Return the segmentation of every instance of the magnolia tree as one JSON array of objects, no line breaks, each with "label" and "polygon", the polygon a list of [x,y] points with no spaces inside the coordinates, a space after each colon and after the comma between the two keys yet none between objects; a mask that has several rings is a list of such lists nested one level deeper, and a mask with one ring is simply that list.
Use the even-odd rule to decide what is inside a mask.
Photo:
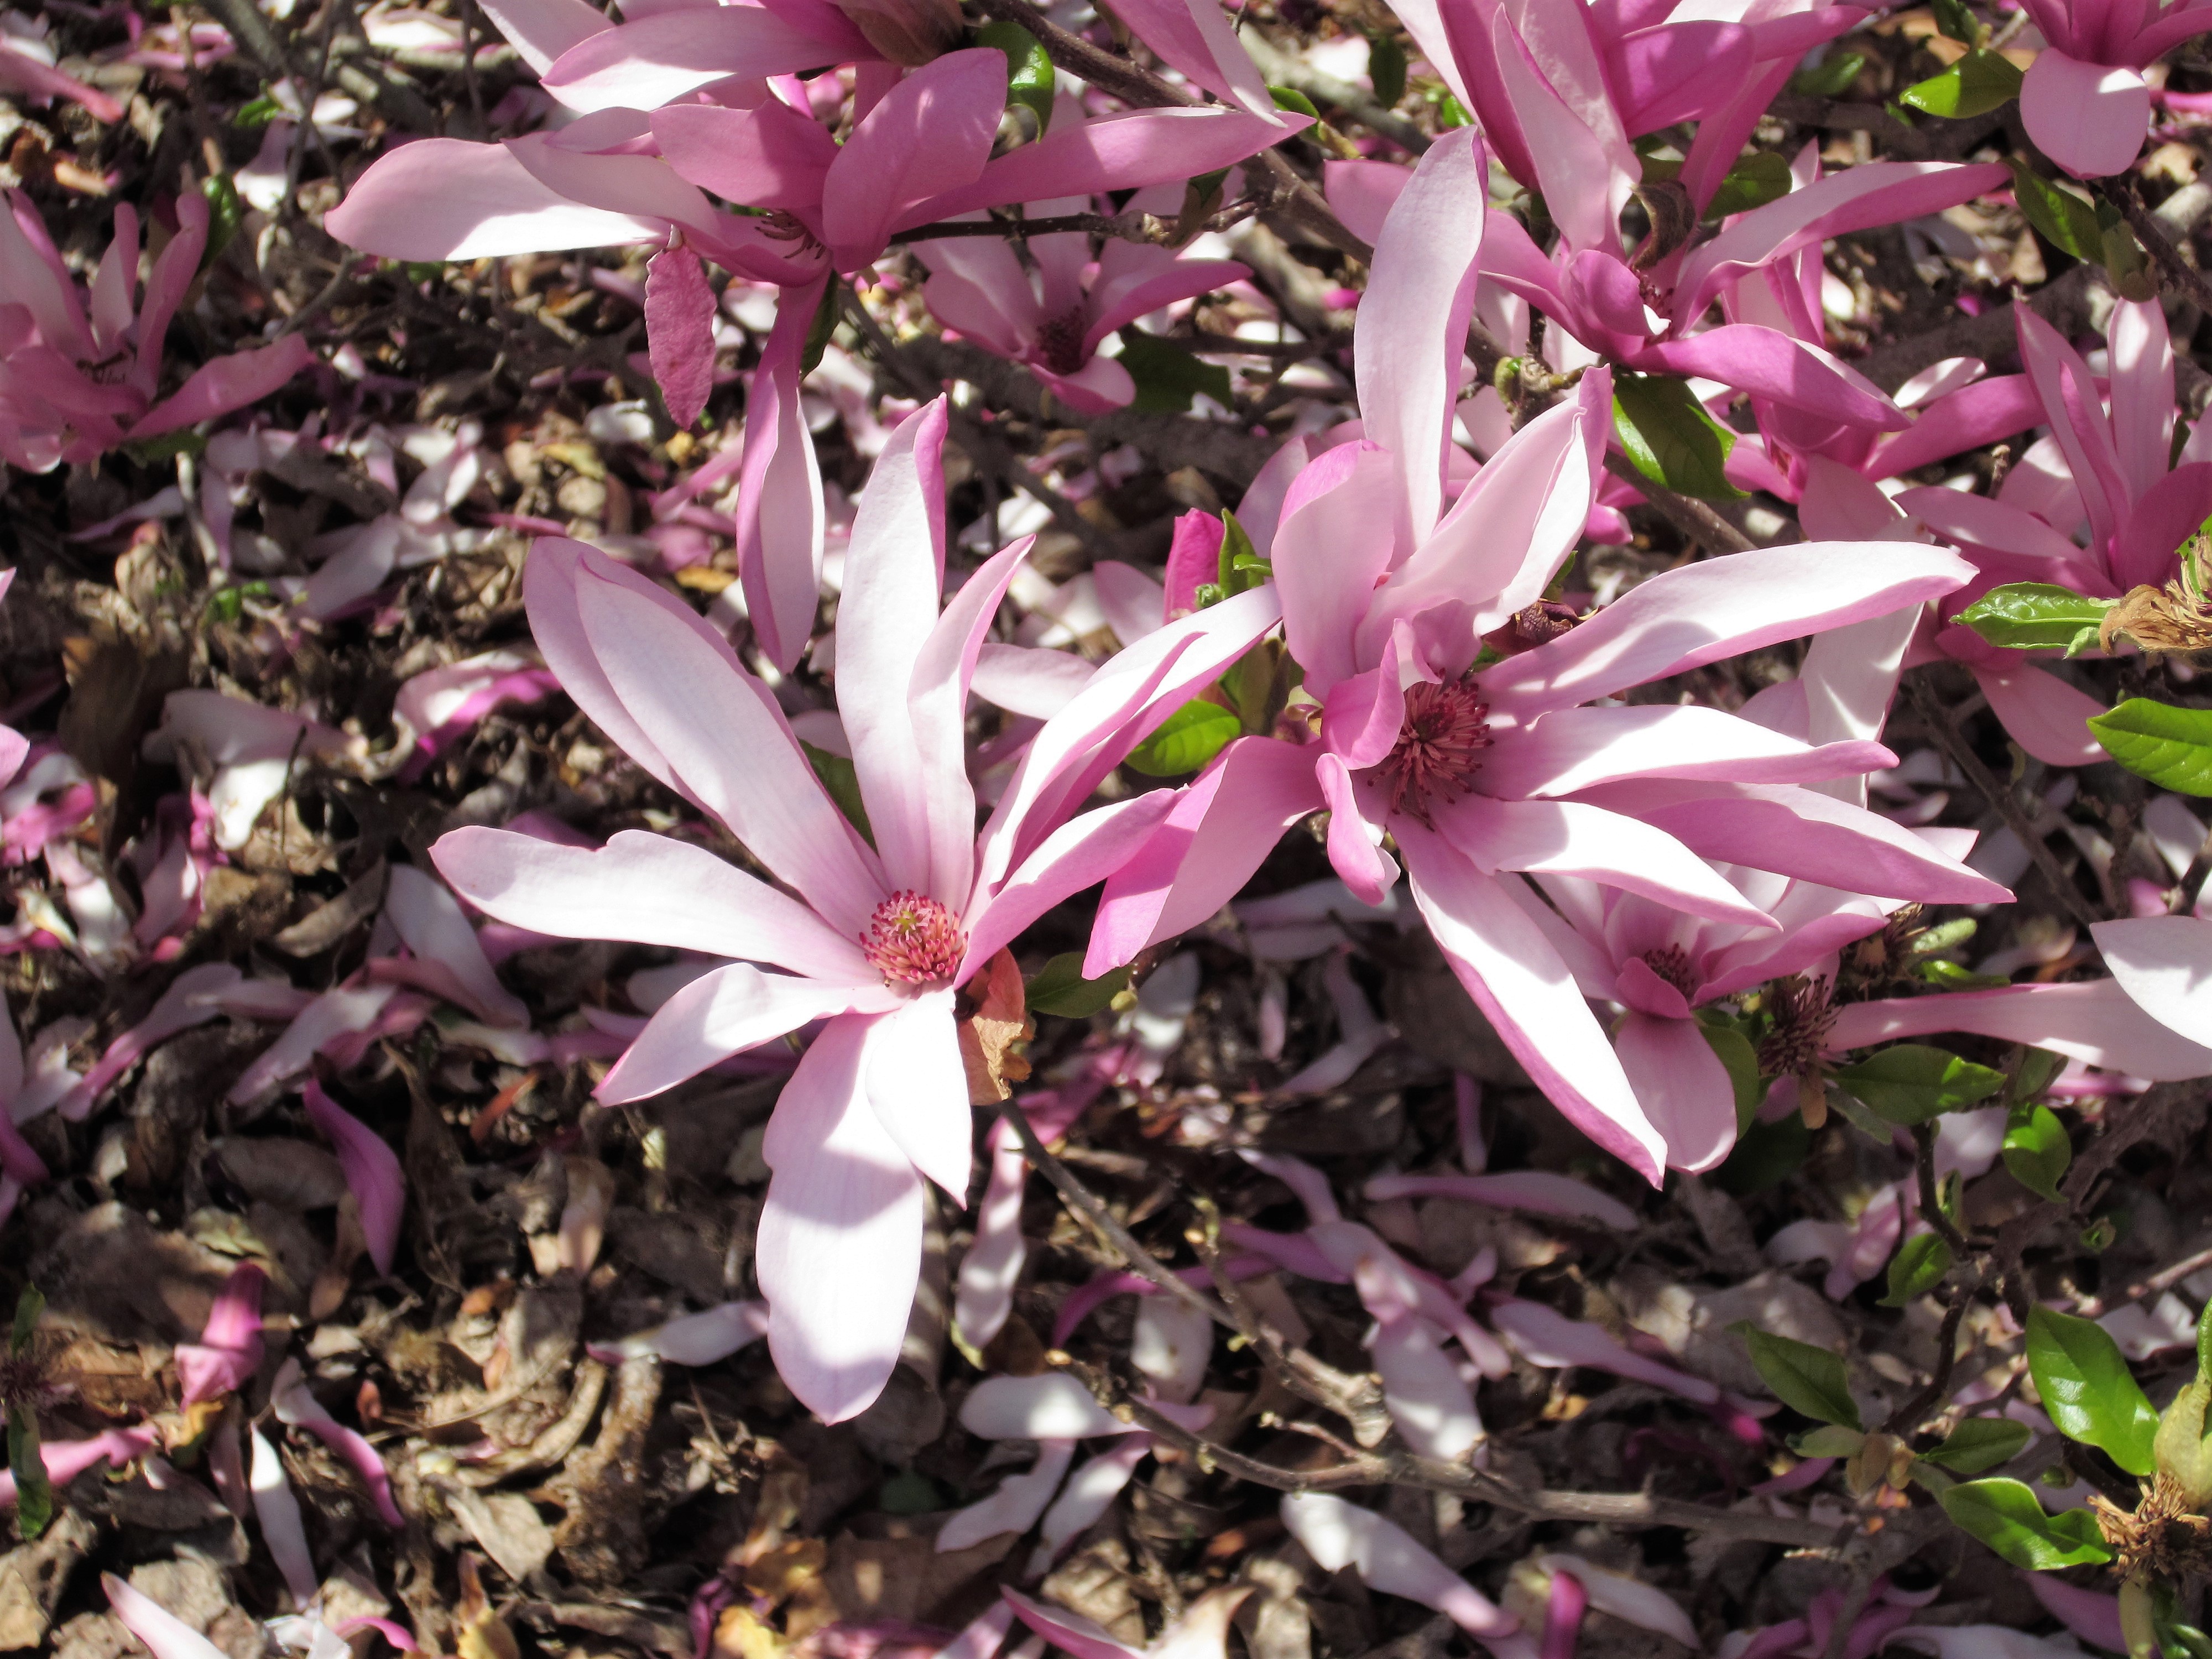
[{"label": "magnolia tree", "polygon": [[[2146,1151],[2197,1144],[2212,1089],[2212,453],[2198,181],[2212,112],[2203,0],[488,0],[359,18],[228,1],[124,38],[60,8],[0,37],[0,89],[40,108],[42,144],[149,129],[100,88],[186,97],[204,140],[127,181],[13,150],[0,218],[0,448],[11,489],[70,544],[118,553],[114,603],[92,632],[153,665],[50,734],[56,678],[0,734],[8,941],[79,988],[0,1028],[0,1216],[59,1189],[85,1163],[75,1124],[127,1109],[135,1070],[160,1044],[223,1019],[270,1026],[223,1109],[325,1142],[343,1179],[343,1260],[401,1272],[433,1104],[404,1059],[476,1055],[513,1069],[478,1145],[531,1087],[647,1113],[705,1073],[758,1085],[762,1168],[748,1292],[592,1348],[601,1364],[714,1367],[764,1336],[769,1362],[805,1412],[870,1425],[910,1371],[934,1401],[951,1331],[968,1436],[1034,1449],[937,1547],[1037,1534],[973,1626],[925,1644],[986,1659],[1018,1628],[1077,1656],[1222,1653],[1256,1581],[1179,1595],[1149,1646],[1039,1592],[1147,1458],[1290,1493],[1277,1523],[1323,1570],[1431,1607],[1500,1659],[1569,1659],[1593,1611],[1689,1646],[1723,1638],[1630,1565],[1529,1557],[1486,1595],[1376,1503],[1327,1489],[1412,1487],[1532,1522],[1699,1529],[1826,1552],[1837,1581],[1791,1618],[1724,1633],[1733,1659],[1866,1654],[1890,1641],[1950,1659],[2076,1649],[2212,1659],[2196,1604],[2212,1566],[2212,1284],[2203,1215],[2164,1223],[2173,1257],[2134,1281],[2095,1267],[2133,1214]],[[76,1474],[197,1438],[234,1399],[325,1447],[392,1527],[427,1503],[310,1389],[259,1309],[267,1273],[242,1267],[176,1352],[180,1418],[94,1435],[43,1431],[40,1300],[25,1291],[0,1400],[9,1412],[12,1501],[33,1535]],[[1729,1456],[1767,1460],[1751,1507],[1538,1488],[1486,1419],[1510,1378],[1571,1372],[1640,1383]],[[1671,1194],[1717,1269],[1796,1287],[1832,1343],[1750,1316],[1692,1343],[1548,1284],[1527,1229],[1654,1237]],[[342,921],[264,953],[210,945],[222,867],[282,863],[303,775],[379,839]],[[319,1654],[367,1625],[334,1625],[283,1458],[234,1413],[216,1472],[253,1515],[296,1615],[277,1639]],[[1953,1528],[2035,1576],[2069,1637],[2005,1632],[1893,1577]],[[1261,1358],[1314,1457],[1232,1444],[1249,1421],[1208,1381],[1217,1326]],[[1390,1143],[1287,1151],[1271,1126],[1312,1101],[1401,1089],[1418,1125]],[[364,714],[319,666],[412,627],[424,607],[477,607]],[[501,775],[459,798],[487,722],[538,720],[595,745],[557,786]],[[532,1238],[541,1277],[589,1273],[614,1189],[573,1152],[558,1224]],[[1040,1302],[1033,1174],[1094,1234],[1097,1273]],[[1324,1361],[1285,1284],[1345,1287],[1364,1370]],[[163,1659],[215,1650],[138,1589],[106,1580],[116,1616]],[[404,1166],[364,1102],[404,1068],[416,1111]],[[1051,1149],[1139,1108],[1144,1136],[1091,1169]],[[1178,1058],[1196,1020],[1238,1029],[1202,1078]],[[1141,1209],[1093,1190],[1175,1150]],[[1425,998],[1370,990],[1428,952]],[[552,437],[499,411],[568,403]],[[190,591],[191,647],[157,617]]]}]

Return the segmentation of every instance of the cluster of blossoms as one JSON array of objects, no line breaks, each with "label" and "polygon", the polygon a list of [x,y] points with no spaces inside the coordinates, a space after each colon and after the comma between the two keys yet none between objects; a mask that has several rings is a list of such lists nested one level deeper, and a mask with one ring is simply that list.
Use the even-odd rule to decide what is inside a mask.
[{"label": "cluster of blossoms", "polygon": [[[1282,963],[1324,957],[1339,1043],[1279,1085],[1278,1101],[1346,1084],[1391,1036],[1352,973],[1351,947],[1421,933],[1465,995],[1449,1018],[1595,1149],[1656,1189],[1803,1147],[1838,1115],[1872,1157],[1912,1157],[1850,1220],[1807,1219],[1780,1231],[1768,1255],[1825,1264],[1836,1299],[1887,1270],[1894,1296],[1926,1295],[1965,1259],[1972,1231],[1954,1201],[1999,1164],[2053,1206],[2081,1199],[2050,1101],[2087,1103],[2108,1125],[2158,1086],[2212,1076],[2212,724],[2191,660],[2212,646],[2212,442],[2192,354],[2212,289],[2173,239],[2212,210],[2191,183],[2154,211],[2143,152],[2198,112],[2174,53],[2212,26],[2212,0],[2022,0],[1978,15],[1941,0],[1948,68],[1854,107],[1916,160],[1773,147],[1778,110],[1856,82],[1853,35],[1889,25],[1859,0],[1401,0],[1388,27],[1370,21],[1364,88],[1285,57],[1219,0],[482,0],[530,73],[487,139],[383,133],[321,227],[349,252],[335,283],[391,260],[415,269],[637,250],[641,276],[580,263],[639,313],[641,349],[619,365],[656,398],[592,412],[594,441],[651,456],[644,526],[487,511],[486,481],[513,469],[473,418],[442,425],[368,418],[377,372],[351,345],[272,320],[265,341],[164,382],[171,325],[196,305],[234,188],[127,207],[98,258],[64,254],[22,191],[0,211],[0,453],[47,475],[183,455],[173,486],[83,538],[181,522],[236,616],[289,662],[334,627],[390,616],[408,574],[508,536],[529,640],[411,667],[392,709],[398,744],[213,689],[162,689],[159,728],[126,761],[174,768],[185,787],[113,841],[83,731],[39,742],[0,727],[0,859],[24,872],[9,942],[141,986],[188,956],[215,873],[283,836],[301,767],[410,784],[495,710],[562,698],[650,781],[653,825],[597,836],[508,792],[347,890],[369,944],[313,988],[201,960],[117,1029],[0,1027],[0,1220],[52,1176],[26,1127],[86,1120],[158,1044],[220,1018],[282,1024],[227,1092],[241,1110],[298,1093],[347,1182],[344,1227],[389,1273],[407,1200],[391,1147],[325,1091],[380,1046],[433,1028],[439,1042],[547,1073],[588,1066],[604,1106],[647,1103],[708,1072],[775,1079],[753,1257],[757,1293],[606,1348],[708,1364],[763,1337],[791,1394],[827,1424],[860,1417],[906,1352],[932,1218],[973,1207],[953,1328],[972,1358],[1005,1329],[1030,1163],[1110,1087],[1149,1087],[1191,1014],[1203,941],[1260,965],[1259,1052],[1284,1052]],[[1626,1227],[1620,1199],[1555,1170],[1485,1169],[1476,1090],[1462,1076],[1461,1168],[1383,1173],[1351,1221],[1322,1170],[1261,1148],[1219,1095],[1156,1103],[1185,1147],[1237,1152],[1295,1195],[1297,1232],[1228,1223],[1200,1268],[1104,1276],[1066,1301],[1054,1347],[1104,1302],[1142,1297],[1133,1358],[1146,1416],[1119,1417],[1060,1374],[989,1378],[961,1420],[1037,1462],[947,1526],[948,1540],[1042,1528],[1034,1578],[1130,1480],[1138,1462],[1204,1427],[1211,1324],[1176,1289],[1267,1274],[1347,1286],[1371,1322],[1379,1410],[1409,1454],[1474,1476],[1486,1457],[1480,1389],[1516,1366],[1607,1371],[1759,1443],[1771,1407],[1570,1318],[1501,1281],[1496,1250],[1449,1278],[1379,1218],[1416,1196]],[[2209,1563],[2203,1389],[2126,1455],[2036,1372],[2042,1426],[2157,1482],[2142,1513],[1990,1520],[1922,1468],[1960,1522],[2022,1567],[2118,1563],[2116,1600],[2066,1587],[2054,1615],[2139,1659],[2173,1636],[2170,1588]],[[1568,1659],[1586,1610],[1695,1633],[1673,1603],[1576,1556],[1543,1557],[1540,1619],[1500,1609],[1380,1515],[1314,1492],[1285,1500],[1281,1522],[1317,1563],[1437,1608],[1500,1659]],[[1824,1419],[1770,1502],[1847,1465],[1857,1496],[1902,1505],[1917,1425],[1869,1431],[1841,1376],[1753,1347],[1772,1391]],[[1875,1576],[1738,1657],[1870,1651],[1894,1637],[1963,1658],[2010,1651]],[[502,968],[563,940],[664,952],[625,982],[628,1005],[544,1030]],[[2029,246],[2073,260],[2057,325],[2020,297],[1960,290],[1967,226],[2021,215]],[[180,1352],[186,1409],[246,1389],[262,1359],[257,1268]],[[1906,349],[1861,349],[1881,325],[1838,249],[1877,242],[1958,303]],[[1188,511],[1154,539],[1106,536],[1118,448],[1218,442],[1171,472]],[[249,201],[272,238],[302,158],[349,113],[285,84]],[[239,517],[264,480],[352,484],[358,521],[287,545]],[[945,1651],[988,1654],[1017,1622],[1082,1659],[1133,1652],[1094,1625],[1013,1590]],[[402,1519],[375,1447],[279,1371],[272,1403]],[[2015,1293],[2020,1243],[1960,1274],[1943,1341],[2001,1277],[1992,1315],[2085,1346]],[[0,86],[119,113],[104,94],[0,39]],[[258,1510],[303,1610],[317,1585],[289,1490]],[[1147,1652],[1218,1653],[1240,1593],[1194,1604]],[[544,1270],[584,1273],[605,1217],[574,1184]],[[1008,453],[1007,410],[1097,452],[1079,491],[1071,466]],[[1972,968],[1954,958],[2016,893],[2052,914]],[[1093,1022],[1028,1093],[1036,1013]],[[46,1449],[50,1469],[145,1455],[137,1430]],[[251,410],[312,373],[323,413],[287,430]],[[116,1585],[118,1613],[167,1659],[198,1652]],[[1283,369],[1257,397],[1200,361],[1215,350]],[[1285,250],[1325,250],[1346,286],[1316,297]]]}]

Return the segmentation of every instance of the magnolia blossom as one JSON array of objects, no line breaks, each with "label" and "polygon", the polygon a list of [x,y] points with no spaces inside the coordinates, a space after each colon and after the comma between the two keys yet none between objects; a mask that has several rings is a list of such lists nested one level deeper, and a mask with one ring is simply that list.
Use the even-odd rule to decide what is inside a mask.
[{"label": "magnolia blossom", "polygon": [[167,327],[197,274],[208,235],[209,205],[195,192],[177,198],[179,228],[156,259],[143,295],[138,291],[139,226],[137,210],[126,204],[115,210],[114,234],[87,294],[72,279],[28,196],[9,189],[0,219],[0,459],[41,473],[64,464],[85,464],[123,443],[155,437],[242,407],[275,392],[314,359],[301,335],[214,360],[200,368],[167,398],[158,401]]},{"label": "magnolia blossom", "polygon": [[2163,53],[2212,27],[2212,5],[2199,0],[2023,0],[2024,8],[2047,45],[2027,72],[2020,95],[2021,120],[2028,136],[2045,154],[2077,178],[2090,179],[2123,173],[2134,162],[2142,145],[2150,112],[2151,92],[2142,71]]},{"label": "magnolia blossom", "polygon": [[[1093,976],[1210,916],[1250,878],[1284,827],[1325,809],[1330,861],[1357,896],[1375,902],[1398,877],[1386,836],[1406,860],[1414,898],[1458,975],[1532,1077],[1584,1131],[1656,1183],[1669,1156],[1667,1137],[1636,1097],[1558,950],[1516,893],[1518,872],[1583,878],[1705,919],[1759,928],[1778,924],[1714,870],[1710,859],[1890,897],[1988,902],[2004,892],[1885,819],[1806,787],[1894,763],[1866,730],[1813,744],[1710,708],[1583,706],[1747,649],[1900,611],[1960,586],[1970,569],[1953,554],[1896,544],[1808,544],[1746,554],[1667,571],[1557,636],[1539,602],[1587,520],[1609,415],[1609,376],[1589,370],[1571,398],[1512,435],[1443,512],[1442,478],[1451,379],[1441,346],[1464,329],[1481,211],[1482,151],[1469,134],[1452,134],[1429,152],[1384,225],[1356,353],[1367,439],[1322,452],[1290,485],[1268,544],[1290,650],[1316,708],[1287,741],[1263,735],[1233,742],[1181,797],[1142,854],[1109,881],[1085,969]],[[1480,666],[1486,636],[1513,653]]]},{"label": "magnolia blossom", "polygon": [[772,696],[697,615],[625,567],[573,543],[540,542],[526,572],[526,596],[539,648],[571,696],[635,760],[725,825],[795,897],[682,841],[625,831],[596,854],[490,829],[457,830],[433,849],[440,869],[467,900],[499,921],[555,936],[623,939],[738,958],[693,981],[664,1004],[598,1091],[609,1103],[654,1095],[729,1054],[821,1022],[771,1121],[763,1153],[773,1170],[757,1257],[775,1363],[795,1394],[828,1420],[853,1416],[876,1398],[896,1358],[919,1269],[924,1176],[965,1202],[971,1159],[969,1087],[956,1034],[953,995],[1041,913],[1117,867],[1169,805],[1158,794],[1074,817],[1106,772],[1185,696],[1217,675],[1279,617],[1265,590],[1158,632],[1115,660],[1037,734],[980,838],[964,761],[963,706],[981,640],[1026,543],[1012,544],[967,579],[940,619],[945,410],[940,400],[902,424],[879,459],[854,525],[838,625],[841,712],[872,839],[863,839],[816,778]]},{"label": "magnolia blossom", "polygon": [[[1178,258],[1167,248],[1109,238],[1094,262],[1087,233],[1063,232],[1030,237],[1027,244],[1034,270],[1025,269],[1008,243],[994,236],[962,237],[915,242],[914,250],[933,270],[923,295],[938,320],[990,350],[1027,365],[1069,407],[1085,414],[1127,405],[1137,390],[1127,371],[1116,360],[1095,355],[1107,337],[1147,313],[1246,278],[1249,268],[1232,261]],[[1086,211],[1091,198],[1072,197],[1033,204],[1030,211],[1040,218]]]}]

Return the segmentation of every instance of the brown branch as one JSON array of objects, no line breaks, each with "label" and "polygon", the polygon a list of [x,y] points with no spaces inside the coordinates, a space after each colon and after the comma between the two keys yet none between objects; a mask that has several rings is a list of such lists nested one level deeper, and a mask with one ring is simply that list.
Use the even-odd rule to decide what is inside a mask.
[{"label": "brown branch", "polygon": [[2100,195],[2120,212],[2161,273],[2202,312],[2212,315],[2212,281],[2183,258],[2158,218],[2143,205],[2130,181],[2101,180],[2095,186]]},{"label": "brown branch", "polygon": [[1904,689],[1929,734],[2019,839],[2062,904],[2076,923],[2086,929],[2100,919],[2062,868],[2042,833],[2039,833],[2009,788],[1999,781],[1978,757],[1919,677],[1906,677]]},{"label": "brown branch", "polygon": [[1845,1530],[1807,1519],[1732,1510],[1636,1493],[1579,1493],[1517,1487],[1491,1474],[1444,1462],[1401,1453],[1367,1453],[1320,1469],[1293,1469],[1256,1460],[1188,1431],[1140,1399],[1122,1395],[1092,1368],[1072,1362],[1068,1369],[1122,1416],[1187,1452],[1208,1473],[1215,1470],[1275,1490],[1295,1492],[1396,1485],[1445,1492],[1539,1519],[1580,1522],[1632,1528],[1668,1527],[1701,1531],[1715,1536],[1818,1549],[1836,1547]]},{"label": "brown branch", "polygon": [[1010,1098],[998,1103],[999,1114],[1018,1137],[1029,1162],[1056,1188],[1070,1209],[1088,1224],[1106,1246],[1121,1257],[1124,1266],[1216,1323],[1231,1330],[1239,1329],[1237,1320],[1218,1303],[1202,1294],[1160,1262],[1060,1161],[1046,1148],[1020,1107]]},{"label": "brown branch", "polygon": [[1714,552],[1738,553],[1753,550],[1756,544],[1706,502],[1677,493],[1646,477],[1625,454],[1609,451],[1605,459],[1606,469],[1638,491],[1648,503],[1686,537]]}]

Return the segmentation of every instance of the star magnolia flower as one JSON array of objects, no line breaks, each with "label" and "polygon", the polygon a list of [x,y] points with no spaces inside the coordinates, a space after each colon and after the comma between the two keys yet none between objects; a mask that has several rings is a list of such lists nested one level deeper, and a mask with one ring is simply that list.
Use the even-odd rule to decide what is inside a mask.
[{"label": "star magnolia flower", "polygon": [[662,1006],[598,1090],[608,1104],[650,1097],[738,1051],[825,1022],[781,1093],[763,1151],[774,1173],[759,1232],[758,1267],[776,1364],[795,1395],[828,1420],[851,1417],[874,1401],[897,1357],[919,1271],[925,1176],[964,1202],[972,1155],[969,1091],[956,1033],[954,993],[1042,912],[1117,867],[1168,807],[1158,793],[1074,817],[1107,772],[1186,697],[1230,665],[1279,615],[1272,591],[1261,590],[1158,632],[1113,660],[1036,736],[980,838],[963,754],[963,707],[983,635],[1027,544],[1016,543],[967,579],[939,619],[946,410],[940,398],[902,425],[880,457],[854,526],[838,623],[839,700],[873,845],[853,828],[817,781],[770,694],[697,614],[633,571],[574,542],[539,542],[525,574],[529,617],[545,659],[581,708],[644,768],[724,824],[788,893],[682,841],[627,831],[595,853],[483,828],[447,835],[432,854],[454,889],[497,921],[557,937],[620,939],[737,958],[692,981]]},{"label": "star magnolia flower", "polygon": [[2142,71],[2165,52],[2212,27],[2212,7],[2204,0],[2022,0],[2030,17],[2048,44],[2027,72],[2020,96],[2021,119],[2027,134],[2045,155],[2079,179],[2108,176],[2127,170],[2141,150],[2148,121],[2152,95]]},{"label": "star magnolia flower", "polygon": [[1803,787],[1895,763],[1863,733],[1815,746],[1711,708],[1580,706],[1742,652],[1907,608],[1962,584],[1971,568],[1951,553],[1901,544],[1810,544],[1711,560],[1664,573],[1550,641],[1478,669],[1483,636],[1518,626],[1575,545],[1589,513],[1609,420],[1610,376],[1587,372],[1574,397],[1512,435],[1445,513],[1440,512],[1449,382],[1443,348],[1464,329],[1483,161],[1472,136],[1450,134],[1430,151],[1384,225],[1355,353],[1366,441],[1325,452],[1291,484],[1269,545],[1290,648],[1322,713],[1309,741],[1241,738],[1186,791],[1143,854],[1109,880],[1085,971],[1096,975],[1210,916],[1250,878],[1285,827],[1326,809],[1331,863],[1358,897],[1376,903],[1398,877],[1386,834],[1407,861],[1413,895],[1456,973],[1537,1083],[1592,1138],[1657,1182],[1668,1155],[1555,947],[1507,890],[1515,872],[1582,877],[1711,921],[1764,928],[1778,923],[1711,868],[1711,859],[1897,898],[1989,902],[2004,892],[1886,819]]},{"label": "star magnolia flower", "polygon": [[143,296],[138,294],[139,226],[137,211],[127,204],[115,210],[113,237],[86,295],[79,293],[27,195],[10,189],[0,196],[0,459],[31,471],[46,472],[64,463],[85,464],[123,443],[167,434],[245,406],[274,392],[313,361],[313,352],[299,335],[214,360],[200,368],[169,397],[157,404],[167,326],[197,273],[208,234],[209,208],[196,192],[178,198],[179,231],[155,261]]}]

